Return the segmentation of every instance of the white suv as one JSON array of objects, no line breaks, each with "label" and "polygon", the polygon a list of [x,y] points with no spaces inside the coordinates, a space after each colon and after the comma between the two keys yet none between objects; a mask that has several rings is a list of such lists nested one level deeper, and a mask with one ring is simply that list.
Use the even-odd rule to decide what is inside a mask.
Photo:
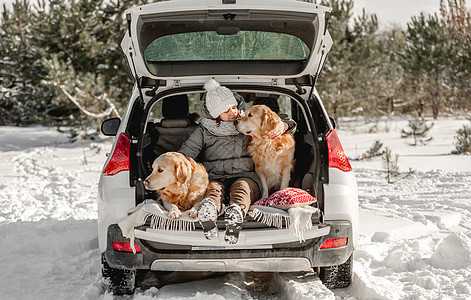
[{"label": "white suv", "polygon": [[[347,287],[352,281],[352,257],[358,235],[358,205],[356,184],[353,172],[334,129],[335,124],[329,117],[314,87],[332,43],[327,27],[330,9],[316,4],[289,0],[254,1],[246,0],[173,0],[136,7],[125,11],[129,29],[121,44],[136,82],[123,119],[111,118],[102,123],[103,134],[117,136],[101,175],[99,186],[99,245],[102,255],[102,268],[104,281],[115,294],[133,293],[137,273],[146,272],[204,271],[209,272],[277,272],[316,271],[325,285],[330,288]],[[129,211],[147,199],[159,199],[155,193],[144,188],[143,181],[150,173],[153,160],[159,155],[168,151],[176,151],[198,125],[195,116],[202,104],[203,86],[211,77],[244,98],[247,107],[255,104],[266,104],[281,115],[286,115],[296,122],[296,164],[290,185],[303,189],[317,198],[321,213],[312,217],[312,228],[304,232],[305,241],[301,242],[289,230],[270,227],[249,217],[245,218],[238,244],[230,245],[221,240],[206,240],[199,225],[191,231],[158,230],[147,224],[134,228],[135,241],[132,246],[117,224],[126,217]],[[224,227],[223,221],[217,221],[222,231]]]}]

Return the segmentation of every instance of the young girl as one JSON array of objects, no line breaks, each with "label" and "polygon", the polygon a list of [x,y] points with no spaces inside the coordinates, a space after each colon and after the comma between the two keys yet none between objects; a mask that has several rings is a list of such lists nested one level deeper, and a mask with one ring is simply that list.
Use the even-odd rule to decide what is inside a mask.
[{"label": "young girl", "polygon": [[[246,150],[251,137],[238,132],[233,122],[240,116],[244,114],[244,99],[236,94],[238,100],[228,88],[219,85],[216,81],[211,79],[205,84],[206,96],[202,111],[202,117],[200,125],[180,148],[179,152],[194,159],[199,156],[208,173],[210,181],[205,199],[201,202],[198,214],[198,218],[207,239],[214,239],[218,237],[218,231],[216,223],[218,214],[221,208],[221,204],[225,202],[225,196],[229,197],[228,206],[225,211],[224,219],[226,228],[224,240],[231,245],[237,243],[242,223],[251,203],[255,202],[260,197],[261,182],[254,170],[254,163]],[[268,135],[273,138],[283,133],[289,127],[284,122],[282,125]]]}]

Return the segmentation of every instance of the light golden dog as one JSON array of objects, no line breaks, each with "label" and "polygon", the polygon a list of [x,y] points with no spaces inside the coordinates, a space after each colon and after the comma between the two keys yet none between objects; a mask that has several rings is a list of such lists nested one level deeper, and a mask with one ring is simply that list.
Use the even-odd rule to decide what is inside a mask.
[{"label": "light golden dog", "polygon": [[189,210],[188,215],[193,218],[197,218],[199,204],[205,195],[208,184],[208,175],[204,166],[178,152],[167,152],[156,158],[152,166],[153,170],[151,174],[145,179],[144,184],[148,190],[154,190],[159,192],[164,206],[169,212],[169,218],[176,219],[180,217],[183,211]]},{"label": "light golden dog", "polygon": [[249,135],[253,138],[248,146],[248,151],[254,161],[256,173],[259,175],[262,183],[262,198],[266,198],[272,192],[276,189],[282,189],[288,187],[290,179],[291,172],[294,166],[295,142],[292,133],[285,133],[274,139],[268,137],[268,133],[275,129],[282,120],[278,115],[265,105],[255,105],[246,111],[245,116],[238,119],[236,123],[237,130],[244,134]]}]

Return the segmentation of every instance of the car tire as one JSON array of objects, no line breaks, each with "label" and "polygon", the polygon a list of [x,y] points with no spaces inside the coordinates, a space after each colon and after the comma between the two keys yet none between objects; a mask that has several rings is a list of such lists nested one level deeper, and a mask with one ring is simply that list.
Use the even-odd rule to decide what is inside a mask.
[{"label": "car tire", "polygon": [[330,289],[345,288],[351,285],[353,274],[353,253],[344,264],[339,265],[326,267],[319,267],[319,277],[322,282],[326,287]]},{"label": "car tire", "polygon": [[134,293],[136,277],[136,270],[126,270],[111,268],[106,261],[104,255],[102,255],[102,282],[104,289],[110,292],[114,295],[128,295]]}]

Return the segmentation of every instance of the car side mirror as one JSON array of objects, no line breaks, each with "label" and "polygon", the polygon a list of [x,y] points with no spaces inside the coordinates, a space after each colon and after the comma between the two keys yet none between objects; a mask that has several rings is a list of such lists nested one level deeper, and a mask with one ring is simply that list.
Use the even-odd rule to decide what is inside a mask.
[{"label": "car side mirror", "polygon": [[331,124],[334,130],[336,127],[336,123],[333,117],[329,117]]},{"label": "car side mirror", "polygon": [[117,117],[112,117],[114,118],[110,118],[103,121],[101,125],[101,129],[102,133],[106,136],[114,136],[117,134],[121,121],[121,119]]}]

